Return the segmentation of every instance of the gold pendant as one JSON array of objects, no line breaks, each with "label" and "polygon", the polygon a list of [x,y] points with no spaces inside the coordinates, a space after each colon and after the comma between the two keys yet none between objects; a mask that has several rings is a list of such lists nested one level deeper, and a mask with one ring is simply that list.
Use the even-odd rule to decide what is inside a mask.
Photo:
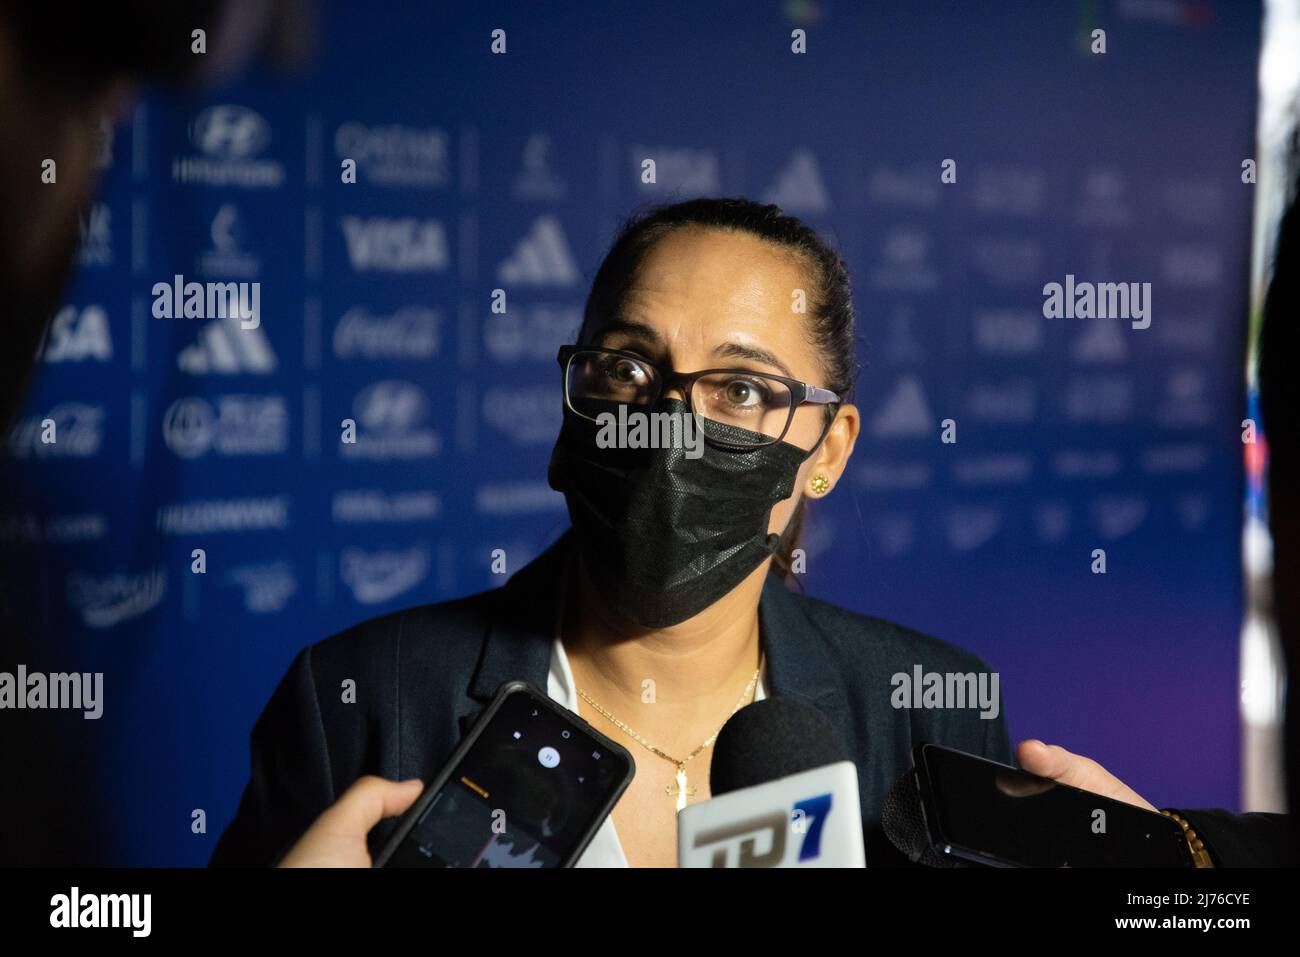
[{"label": "gold pendant", "polygon": [[676,810],[681,811],[687,806],[687,797],[693,797],[696,793],[696,788],[688,787],[685,767],[683,765],[678,767],[675,777],[677,783],[666,787],[666,793],[677,798]]}]

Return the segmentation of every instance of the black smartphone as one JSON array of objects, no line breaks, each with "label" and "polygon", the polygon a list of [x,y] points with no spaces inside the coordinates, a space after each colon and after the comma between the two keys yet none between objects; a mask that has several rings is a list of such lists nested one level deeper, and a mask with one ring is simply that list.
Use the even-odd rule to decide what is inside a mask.
[{"label": "black smartphone", "polygon": [[635,769],[631,754],[576,715],[526,683],[517,681],[504,684],[443,768],[399,822],[398,827],[375,860],[375,867],[502,867],[541,868],[573,866],[632,779]]},{"label": "black smartphone", "polygon": [[976,756],[924,742],[913,749],[924,816],[934,850],[971,862],[993,866],[1030,867],[1192,867],[1191,852],[1179,824],[1163,815]]}]

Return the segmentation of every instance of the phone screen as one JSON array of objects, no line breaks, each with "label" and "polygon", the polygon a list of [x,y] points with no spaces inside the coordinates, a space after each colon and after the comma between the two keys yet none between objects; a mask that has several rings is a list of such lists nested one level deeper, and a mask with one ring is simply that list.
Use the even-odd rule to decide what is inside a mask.
[{"label": "phone screen", "polygon": [[934,811],[942,838],[960,856],[989,863],[1009,862],[1032,867],[1106,866],[1113,867],[1189,867],[1190,861],[1185,838],[1176,822],[1151,811],[1068,786],[974,756],[926,744],[921,750],[929,786],[927,813]]},{"label": "phone screen", "polygon": [[580,719],[539,700],[522,687],[507,694],[484,728],[478,730],[469,750],[454,767],[384,866],[541,868],[564,866],[607,812],[630,778],[630,759],[624,751],[593,735]]}]

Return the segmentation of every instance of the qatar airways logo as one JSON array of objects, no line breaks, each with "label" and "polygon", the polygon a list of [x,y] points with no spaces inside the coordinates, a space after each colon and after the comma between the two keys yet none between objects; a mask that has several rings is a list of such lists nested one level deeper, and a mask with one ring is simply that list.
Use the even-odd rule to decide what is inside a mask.
[{"label": "qatar airways logo", "polygon": [[371,126],[357,122],[346,122],[338,128],[335,135],[335,150],[340,159],[354,159],[368,181],[380,186],[410,186],[445,187],[450,181],[450,139],[446,131],[438,128],[419,128],[395,124]]}]

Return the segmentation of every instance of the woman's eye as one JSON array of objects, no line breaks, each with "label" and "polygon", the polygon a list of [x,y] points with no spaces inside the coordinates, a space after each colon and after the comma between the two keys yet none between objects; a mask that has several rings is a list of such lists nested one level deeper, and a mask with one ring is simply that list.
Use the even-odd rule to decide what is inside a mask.
[{"label": "woman's eye", "polygon": [[765,403],[766,398],[766,389],[759,383],[752,380],[733,379],[724,386],[724,396],[729,405],[744,407],[751,407]]},{"label": "woman's eye", "polygon": [[645,371],[637,364],[629,360],[620,359],[609,370],[610,377],[622,384],[640,385],[645,379]]}]

